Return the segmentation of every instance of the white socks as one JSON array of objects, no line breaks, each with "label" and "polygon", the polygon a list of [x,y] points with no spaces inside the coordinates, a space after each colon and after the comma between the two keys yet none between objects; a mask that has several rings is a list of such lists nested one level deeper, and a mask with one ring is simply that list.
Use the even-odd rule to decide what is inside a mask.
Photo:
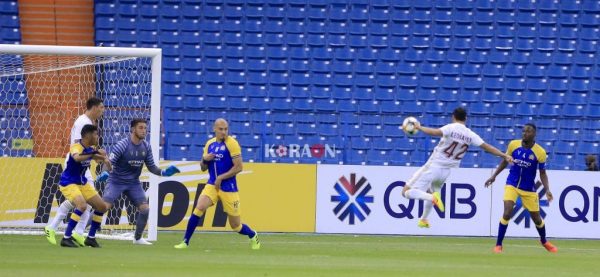
[{"label": "white socks", "polygon": [[65,218],[67,215],[74,207],[70,201],[63,201],[60,205],[55,216],[48,225],[53,229],[57,229],[60,224]]},{"label": "white socks", "polygon": [[413,189],[411,188],[404,193],[404,197],[410,199],[416,199],[425,200],[428,202],[432,202],[433,200],[434,199],[432,194],[416,189]]},{"label": "white socks", "polygon": [[[50,221],[49,225],[51,228],[56,230],[60,224],[66,217],[68,213],[72,211],[74,207],[70,201],[63,201],[60,205],[54,218]],[[74,231],[80,234],[83,234],[91,213],[90,214],[91,207],[88,205],[87,209],[83,213],[80,218],[80,220]]]},{"label": "white socks", "polygon": [[425,201],[424,204],[424,210],[422,215],[420,219],[427,219],[427,218],[431,211],[433,206],[433,202],[429,201]]},{"label": "white socks", "polygon": [[91,207],[89,204],[86,209],[81,216],[79,221],[74,230],[76,233],[83,235],[84,232],[88,223],[89,219],[91,215]]}]

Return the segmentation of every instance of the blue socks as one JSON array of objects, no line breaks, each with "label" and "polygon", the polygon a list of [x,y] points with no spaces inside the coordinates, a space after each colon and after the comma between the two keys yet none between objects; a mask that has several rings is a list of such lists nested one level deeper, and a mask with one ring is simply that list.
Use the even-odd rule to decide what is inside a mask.
[{"label": "blue socks", "polygon": [[96,211],[95,210],[92,219],[92,221],[88,235],[89,238],[95,238],[96,231],[99,229],[103,217],[103,213]]},{"label": "blue socks", "polygon": [[547,242],[546,235],[545,224],[542,220],[542,223],[540,225],[536,225],[536,228],[539,234],[541,243],[544,244]]},{"label": "blue socks", "polygon": [[496,245],[499,246],[501,246],[507,230],[508,225],[508,221],[507,221],[502,218],[500,221],[499,225],[497,241]]},{"label": "blue socks", "polygon": [[235,230],[240,234],[248,236],[250,239],[254,237],[256,234],[256,232],[251,229],[248,225],[244,224],[242,224],[241,228],[238,227],[239,230]]},{"label": "blue socks", "polygon": [[193,212],[188,221],[188,223],[184,237],[184,242],[189,245],[189,242],[195,230],[195,229],[198,225],[200,219],[204,214],[204,212],[195,208]]},{"label": "blue socks", "polygon": [[64,237],[66,238],[70,238],[75,227],[79,221],[81,216],[83,213],[84,212],[76,208],[77,209],[74,209],[69,221],[67,227],[65,231]]}]

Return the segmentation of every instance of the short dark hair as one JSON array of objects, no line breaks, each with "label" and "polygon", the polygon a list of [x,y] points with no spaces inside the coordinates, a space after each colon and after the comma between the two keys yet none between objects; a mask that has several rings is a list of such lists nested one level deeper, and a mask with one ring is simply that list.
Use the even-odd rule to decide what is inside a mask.
[{"label": "short dark hair", "polygon": [[147,121],[144,119],[140,118],[136,118],[131,121],[130,126],[132,129],[136,127],[137,125],[141,123],[146,123],[147,125]]},{"label": "short dark hair", "polygon": [[527,126],[529,126],[535,130],[533,131],[537,131],[537,128],[535,124],[533,123],[527,123],[525,124],[524,124],[523,128]]},{"label": "short dark hair", "polygon": [[101,98],[95,97],[90,97],[86,102],[86,106],[87,110],[91,110],[93,107],[98,106],[101,104],[103,104],[103,100]]},{"label": "short dark hair", "polygon": [[457,107],[453,112],[452,114],[455,119],[459,121],[466,121],[467,113],[466,109],[462,107]]},{"label": "short dark hair", "polygon": [[86,124],[88,125],[84,125],[81,131],[81,136],[82,138],[86,135],[93,132],[98,131],[98,127],[94,125]]}]

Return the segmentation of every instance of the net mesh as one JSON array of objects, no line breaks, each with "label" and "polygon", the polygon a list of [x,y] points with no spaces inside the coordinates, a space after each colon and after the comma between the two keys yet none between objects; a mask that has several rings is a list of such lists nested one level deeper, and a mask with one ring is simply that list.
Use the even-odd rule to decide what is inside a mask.
[{"label": "net mesh", "polygon": [[[112,145],[129,134],[129,121],[134,118],[143,118],[150,121],[151,69],[151,58],[98,56],[38,55],[0,53],[0,173],[0,232],[38,231],[47,224],[64,198],[57,188],[70,142],[70,130],[76,118],[85,112],[85,101],[93,95],[102,98],[106,107],[104,115],[97,123],[100,130],[100,145],[110,152]],[[107,214],[103,223],[103,235],[112,234],[116,239],[126,237],[135,227],[136,209],[123,196]],[[101,193],[106,184],[95,182],[96,187]],[[92,170],[97,171],[97,166],[93,163]]]}]

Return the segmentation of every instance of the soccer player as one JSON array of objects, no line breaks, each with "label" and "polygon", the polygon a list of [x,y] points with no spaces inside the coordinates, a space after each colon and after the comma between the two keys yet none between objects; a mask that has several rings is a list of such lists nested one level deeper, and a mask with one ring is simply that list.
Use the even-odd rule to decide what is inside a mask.
[{"label": "soccer player", "polygon": [[[553,196],[549,187],[548,177],[545,168],[547,156],[546,152],[540,145],[535,143],[536,133],[536,126],[531,123],[526,123],[522,129],[522,140],[514,140],[509,143],[506,153],[514,158],[514,163],[511,167],[506,183],[503,201],[504,201],[504,210],[503,215],[500,220],[496,245],[493,249],[495,253],[500,253],[504,250],[502,244],[513,210],[516,200],[520,197],[524,208],[528,210],[539,234],[541,243],[547,251],[554,253],[559,250],[546,239],[546,234],[545,223],[540,215],[539,200],[536,190],[536,170],[539,169],[541,182],[544,188],[548,201],[553,201]],[[485,183],[485,187],[489,187],[494,183],[495,179],[507,166],[506,162],[502,161],[494,173]]]},{"label": "soccer player", "polygon": [[86,209],[88,203],[95,209],[88,237],[84,240],[84,245],[95,247],[100,247],[95,239],[95,233],[100,226],[103,214],[106,212],[107,208],[92,184],[87,180],[86,173],[90,166],[92,159],[102,163],[110,169],[110,162],[104,150],[96,150],[95,146],[98,144],[98,128],[93,125],[86,125],[82,127],[81,136],[81,140],[71,146],[66,167],[61,176],[59,183],[59,188],[61,192],[75,207],[69,221],[63,238],[61,242],[61,246],[66,247],[80,247],[77,243],[73,241],[73,230],[81,218],[81,216]]},{"label": "soccer player", "polygon": [[237,184],[236,179],[236,175],[242,171],[243,167],[241,152],[241,148],[236,140],[228,135],[228,122],[220,118],[215,121],[214,126],[215,137],[206,142],[201,163],[201,167],[202,171],[209,170],[209,179],[200,196],[197,204],[192,214],[189,219],[183,242],[174,247],[178,249],[183,249],[188,248],[190,240],[199,221],[200,217],[204,215],[207,209],[221,200],[224,206],[224,210],[228,215],[229,224],[231,228],[240,234],[248,236],[252,249],[256,250],[260,249],[260,243],[258,239],[258,234],[247,225],[241,223],[241,210]]},{"label": "soccer player", "polygon": [[[86,101],[86,112],[77,118],[72,127],[70,137],[70,145],[77,143],[81,140],[81,132],[84,125],[94,125],[97,120],[102,117],[105,109],[102,98],[92,97]],[[67,215],[75,206],[69,201],[63,201],[59,207],[55,216],[45,228],[46,239],[52,244],[56,245],[55,231],[61,222],[65,219]],[[83,234],[91,213],[90,211],[90,207],[87,208],[81,216],[80,222],[77,226],[72,236],[80,246],[84,246],[84,239]],[[85,176],[88,182],[93,182],[90,171],[86,170]],[[69,159],[70,154],[67,154],[65,164]]]},{"label": "soccer player", "polygon": [[130,136],[119,141],[115,145],[109,159],[113,169],[108,179],[108,183],[103,195],[103,199],[108,208],[111,208],[122,193],[126,195],[133,204],[138,208],[139,214],[136,221],[136,228],[133,243],[137,245],[152,245],[142,237],[148,219],[149,211],[148,203],[146,199],[146,194],[139,179],[144,163],[151,173],[161,176],[170,176],[180,172],[177,167],[171,166],[162,171],[155,165],[151,148],[149,144],[145,139],[147,135],[147,122],[143,119],[133,119],[130,124],[131,132]]},{"label": "soccer player", "polygon": [[420,130],[429,135],[441,138],[425,165],[416,171],[404,187],[402,193],[405,198],[410,199],[419,199],[425,201],[425,206],[423,214],[418,223],[418,227],[429,228],[430,225],[427,219],[433,205],[437,206],[439,210],[443,212],[445,208],[439,192],[435,190],[440,188],[444,184],[450,173],[450,169],[459,167],[461,160],[467,152],[469,145],[480,146],[485,151],[502,158],[507,162],[512,162],[512,157],[503,153],[496,148],[484,142],[481,137],[465,126],[467,115],[466,109],[459,107],[453,111],[452,118],[452,123],[444,126],[438,129],[429,128],[422,126],[417,122],[415,127]]}]

